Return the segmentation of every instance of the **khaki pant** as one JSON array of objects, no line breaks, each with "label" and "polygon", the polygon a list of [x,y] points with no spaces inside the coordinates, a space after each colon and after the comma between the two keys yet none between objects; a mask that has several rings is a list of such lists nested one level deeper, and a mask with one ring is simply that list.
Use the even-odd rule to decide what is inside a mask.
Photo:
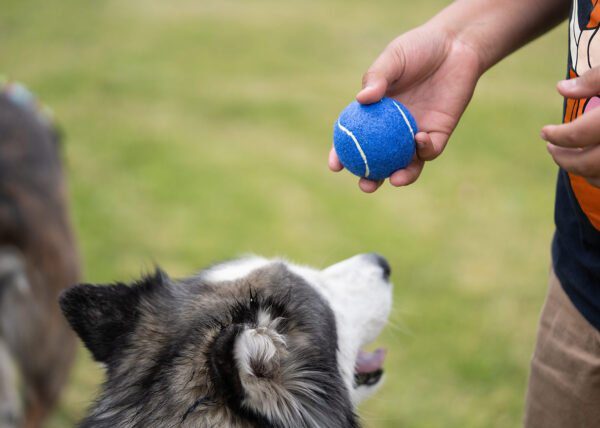
[{"label": "khaki pant", "polygon": [[536,346],[531,364],[531,370],[526,400],[524,427],[529,428],[600,428],[600,332],[587,322],[573,305],[552,271],[547,299],[541,315]]}]

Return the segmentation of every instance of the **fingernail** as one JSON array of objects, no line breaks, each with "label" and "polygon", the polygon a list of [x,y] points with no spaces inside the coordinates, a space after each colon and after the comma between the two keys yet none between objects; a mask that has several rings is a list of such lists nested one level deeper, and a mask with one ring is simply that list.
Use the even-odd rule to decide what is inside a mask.
[{"label": "fingernail", "polygon": [[566,90],[571,89],[573,89],[577,84],[577,78],[572,78],[574,79],[561,80],[558,84],[561,88]]},{"label": "fingernail", "polygon": [[548,138],[546,133],[545,130],[543,130],[540,132],[540,136],[543,140],[548,141]]}]

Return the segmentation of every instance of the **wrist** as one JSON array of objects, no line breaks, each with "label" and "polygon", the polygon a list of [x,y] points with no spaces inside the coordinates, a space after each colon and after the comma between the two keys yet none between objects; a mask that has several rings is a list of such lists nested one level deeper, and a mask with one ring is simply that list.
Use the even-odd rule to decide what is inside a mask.
[{"label": "wrist", "polygon": [[520,0],[456,0],[431,19],[426,25],[431,26],[433,30],[445,32],[452,41],[470,49],[479,59],[481,74],[505,57],[530,41],[552,28],[567,17],[570,3],[563,0],[528,0],[524,2]]},{"label": "wrist", "polygon": [[422,31],[430,34],[434,32],[441,36],[440,39],[444,41],[446,55],[452,55],[458,53],[469,55],[473,60],[468,64],[476,64],[476,68],[475,72],[477,79],[494,64],[490,59],[477,36],[471,31],[464,27],[460,28],[440,15],[435,16],[421,27]]},{"label": "wrist", "polygon": [[488,46],[486,42],[488,36],[484,33],[486,29],[486,24],[481,18],[473,15],[473,11],[465,10],[462,2],[459,1],[449,6],[441,11],[424,24],[428,31],[435,31],[443,34],[448,42],[447,50],[457,47],[463,48],[471,52],[477,60],[478,68],[479,77],[500,59],[493,46]]}]

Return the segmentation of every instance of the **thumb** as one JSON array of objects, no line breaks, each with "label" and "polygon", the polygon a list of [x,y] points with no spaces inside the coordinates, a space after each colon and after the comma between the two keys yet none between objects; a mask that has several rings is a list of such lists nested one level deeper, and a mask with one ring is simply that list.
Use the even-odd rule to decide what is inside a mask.
[{"label": "thumb", "polygon": [[384,75],[378,71],[369,69],[363,76],[363,88],[356,96],[357,101],[362,104],[369,104],[376,103],[384,97],[388,87],[388,82]]},{"label": "thumb", "polygon": [[600,94],[600,67],[596,67],[589,70],[580,77],[574,78],[567,80],[560,81],[557,86],[558,91],[564,96],[570,98],[586,98]]},{"label": "thumb", "polygon": [[380,55],[363,76],[362,80],[363,88],[356,96],[357,101],[362,104],[369,104],[377,102],[385,95],[390,84],[394,82],[402,74],[404,67],[404,56],[400,48],[392,43]]}]

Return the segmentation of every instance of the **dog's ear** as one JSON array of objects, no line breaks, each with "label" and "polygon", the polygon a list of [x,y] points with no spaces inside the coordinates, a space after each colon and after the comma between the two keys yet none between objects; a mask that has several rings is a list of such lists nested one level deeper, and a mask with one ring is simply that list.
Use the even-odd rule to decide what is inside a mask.
[{"label": "dog's ear", "polygon": [[114,349],[121,348],[122,343],[135,325],[137,317],[139,296],[132,287],[123,284],[107,285],[99,285],[81,284],[67,290],[60,296],[60,306],[69,323],[91,352],[95,360],[104,363],[108,363]]},{"label": "dog's ear", "polygon": [[284,338],[274,329],[262,326],[255,328],[248,328],[242,331],[236,339],[234,350],[234,355],[236,364],[242,384],[253,381],[257,379],[268,379],[276,376],[281,364],[281,360],[286,354],[286,344]]},{"label": "dog's ear", "polygon": [[146,277],[131,285],[120,284],[104,285],[96,285],[86,284],[78,285],[64,291],[61,295],[59,301],[62,310],[69,323],[90,351],[96,361],[108,364],[116,352],[124,347],[130,334],[135,328],[139,312],[139,302],[143,295],[163,284],[167,275],[157,269],[154,275]]},{"label": "dog's ear", "polygon": [[269,415],[272,410],[271,406],[273,402],[282,393],[281,380],[283,366],[288,355],[286,338],[276,331],[279,318],[266,324],[261,323],[256,327],[246,327],[236,336],[233,352],[234,361],[246,405],[260,415]]}]

